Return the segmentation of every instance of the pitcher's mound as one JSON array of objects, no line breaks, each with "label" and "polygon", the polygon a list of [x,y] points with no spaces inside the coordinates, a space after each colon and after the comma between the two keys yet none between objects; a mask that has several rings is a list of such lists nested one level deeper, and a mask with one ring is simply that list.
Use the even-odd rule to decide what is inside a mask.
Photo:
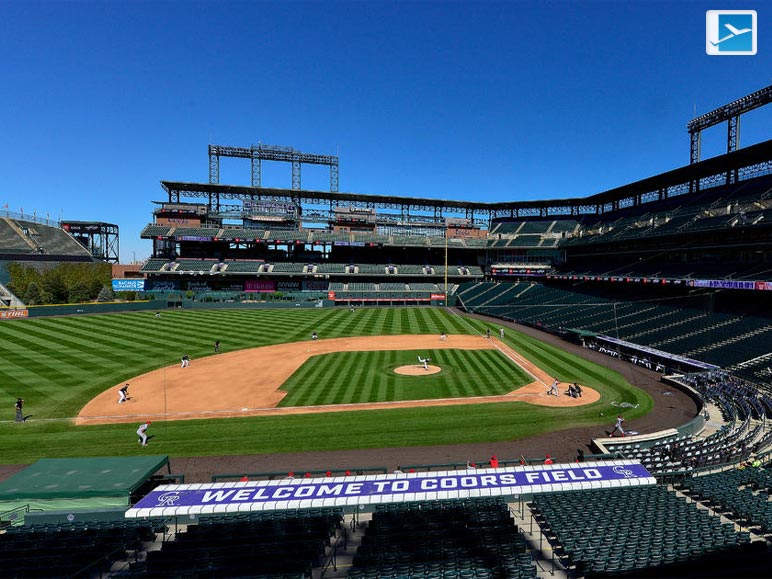
[{"label": "pitcher's mound", "polygon": [[441,367],[430,365],[425,369],[423,365],[418,364],[416,365],[408,365],[395,368],[394,372],[401,375],[417,376],[422,375],[429,375],[437,373],[441,371]]}]

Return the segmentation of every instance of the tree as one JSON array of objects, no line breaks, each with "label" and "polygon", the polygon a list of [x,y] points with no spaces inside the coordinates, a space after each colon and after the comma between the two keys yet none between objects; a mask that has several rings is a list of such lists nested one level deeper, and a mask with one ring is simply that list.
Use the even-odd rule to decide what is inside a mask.
[{"label": "tree", "polygon": [[116,296],[118,298],[127,301],[135,301],[137,298],[137,292],[133,290],[123,291],[117,293]]},{"label": "tree", "polygon": [[67,302],[68,296],[68,289],[61,271],[58,267],[46,270],[43,274],[43,290],[52,297],[50,303],[60,304]]},{"label": "tree", "polygon": [[[106,263],[62,263],[54,266],[50,264],[40,265],[42,269],[14,262],[10,262],[7,267],[11,279],[8,285],[9,289],[28,303],[42,304],[61,303],[75,303],[91,301],[97,298],[104,286],[110,286],[111,274],[111,265]],[[32,299],[26,299],[30,287],[33,283],[37,286],[30,294]]]},{"label": "tree", "polygon": [[39,286],[36,282],[32,282],[27,286],[26,291],[23,295],[23,301],[28,305],[38,305],[42,303],[42,298],[41,291]]},{"label": "tree", "polygon": [[108,286],[104,285],[100,291],[97,297],[97,302],[108,302],[114,300],[114,295],[112,289]]},{"label": "tree", "polygon": [[89,286],[86,280],[80,279],[69,287],[68,298],[68,303],[78,303],[91,301],[91,296],[89,292]]},{"label": "tree", "polygon": [[33,267],[16,262],[12,262],[7,265],[7,270],[10,277],[8,288],[14,293],[19,296],[25,296],[31,283],[36,283],[39,291],[41,284],[41,275],[39,271]]}]

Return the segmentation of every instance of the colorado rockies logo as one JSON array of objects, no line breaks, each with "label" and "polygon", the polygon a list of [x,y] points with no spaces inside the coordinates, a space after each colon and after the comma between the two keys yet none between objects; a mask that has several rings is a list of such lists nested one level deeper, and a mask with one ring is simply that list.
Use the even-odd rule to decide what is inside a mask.
[{"label": "colorado rockies logo", "polygon": [[623,466],[616,466],[611,469],[614,473],[623,475],[626,478],[630,478],[635,477],[635,473],[631,470]]},{"label": "colorado rockies logo", "polygon": [[179,500],[180,496],[178,492],[174,491],[175,492],[168,492],[163,494],[158,497],[158,506],[173,506]]}]

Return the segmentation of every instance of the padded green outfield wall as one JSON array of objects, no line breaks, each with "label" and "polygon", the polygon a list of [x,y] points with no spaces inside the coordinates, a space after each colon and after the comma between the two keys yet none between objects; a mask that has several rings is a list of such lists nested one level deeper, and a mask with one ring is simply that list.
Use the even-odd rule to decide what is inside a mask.
[{"label": "padded green outfield wall", "polygon": [[165,302],[151,301],[136,301],[134,302],[112,302],[57,305],[30,306],[27,308],[29,312],[29,317],[40,317],[74,315],[91,314],[100,314],[161,309],[165,309]]}]

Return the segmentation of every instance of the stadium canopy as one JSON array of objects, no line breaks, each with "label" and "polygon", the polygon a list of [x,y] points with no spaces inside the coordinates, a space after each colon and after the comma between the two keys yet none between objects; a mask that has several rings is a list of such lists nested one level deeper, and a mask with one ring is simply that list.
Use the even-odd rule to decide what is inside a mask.
[{"label": "stadium canopy", "polygon": [[126,518],[185,516],[189,517],[202,514],[287,510],[328,507],[343,507],[351,512],[373,510],[378,504],[417,501],[453,500],[483,497],[519,497],[540,493],[650,485],[657,482],[637,460],[612,460],[606,461],[429,472],[314,478],[295,478],[225,483],[162,485],[155,488],[125,513]]},{"label": "stadium canopy", "polygon": [[168,456],[108,457],[51,459],[41,459],[0,484],[0,512],[28,505],[33,510],[75,510],[129,506],[131,494],[139,488],[153,475],[169,463]]}]

